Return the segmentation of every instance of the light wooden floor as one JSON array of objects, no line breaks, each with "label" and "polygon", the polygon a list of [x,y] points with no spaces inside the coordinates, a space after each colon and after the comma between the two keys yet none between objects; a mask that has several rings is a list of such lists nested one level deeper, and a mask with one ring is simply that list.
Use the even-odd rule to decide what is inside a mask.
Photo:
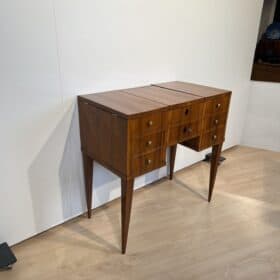
[{"label": "light wooden floor", "polygon": [[0,279],[34,279],[38,280],[51,279],[67,280],[92,279],[177,279],[261,279],[269,280],[280,279],[280,154],[246,147],[236,147],[224,153],[227,159],[219,169],[213,200],[211,204],[206,201],[208,186],[209,165],[203,162],[176,173],[173,181],[164,180],[135,193],[129,236],[127,255],[120,255],[120,201],[116,200],[110,204],[94,211],[92,220],[81,217],[18,245],[14,249],[19,261],[10,272],[0,272]]}]

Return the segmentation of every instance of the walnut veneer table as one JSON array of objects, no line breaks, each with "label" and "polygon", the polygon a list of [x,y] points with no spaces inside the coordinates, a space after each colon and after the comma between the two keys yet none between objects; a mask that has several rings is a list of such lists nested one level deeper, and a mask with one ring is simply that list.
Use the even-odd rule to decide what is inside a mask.
[{"label": "walnut veneer table", "polygon": [[208,201],[210,202],[214,186],[221,149],[224,139],[231,94],[230,91],[182,82],[170,82],[149,86],[78,96],[81,144],[83,156],[88,214],[89,219],[91,217],[93,172],[93,161],[96,161],[121,177],[121,203],[122,225],[122,253],[126,253],[126,248],[133,193],[134,178],[166,165],[166,149],[170,146],[170,167],[169,178],[172,179],[177,145],[178,143],[197,151],[212,147]]}]

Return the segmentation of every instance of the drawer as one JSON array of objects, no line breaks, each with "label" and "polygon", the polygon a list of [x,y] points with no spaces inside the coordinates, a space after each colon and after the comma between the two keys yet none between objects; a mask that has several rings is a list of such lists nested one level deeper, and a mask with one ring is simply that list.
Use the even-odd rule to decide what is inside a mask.
[{"label": "drawer", "polygon": [[188,124],[182,125],[181,125],[169,128],[168,135],[168,145],[173,145],[175,144],[195,137],[200,133],[201,129],[201,122],[199,121],[191,123]]},{"label": "drawer", "polygon": [[205,131],[205,132],[210,130],[214,130],[221,126],[225,126],[227,118],[227,113],[223,113],[221,114],[217,114],[206,117],[206,118],[203,125],[203,131]]},{"label": "drawer", "polygon": [[210,99],[212,100],[206,101],[205,108],[205,114],[208,115],[220,113],[227,112],[228,110],[230,98],[230,95],[223,95]]},{"label": "drawer", "polygon": [[171,110],[170,115],[170,123],[171,125],[176,124],[190,122],[197,120],[200,118],[201,118],[203,109],[203,103],[198,102],[200,103],[195,103],[178,108]]},{"label": "drawer", "polygon": [[200,146],[200,150],[210,147],[214,145],[222,143],[224,141],[225,127],[220,127],[213,131],[208,132],[203,134],[201,139]]},{"label": "drawer", "polygon": [[142,117],[130,120],[130,136],[133,138],[137,137],[141,137],[144,135],[154,133],[159,131],[162,130],[162,118],[163,120],[162,112],[153,112],[155,113],[150,113],[146,114]]},{"label": "drawer", "polygon": [[163,134],[161,131],[160,133],[150,134],[145,136],[141,138],[134,138],[132,141],[132,154],[134,155],[146,153],[161,147],[162,145],[163,138]]},{"label": "drawer", "polygon": [[164,149],[159,149],[155,151],[141,156],[135,157],[131,159],[131,172],[133,176],[139,176],[143,174],[164,166],[166,164],[165,157],[165,151],[162,150]]}]

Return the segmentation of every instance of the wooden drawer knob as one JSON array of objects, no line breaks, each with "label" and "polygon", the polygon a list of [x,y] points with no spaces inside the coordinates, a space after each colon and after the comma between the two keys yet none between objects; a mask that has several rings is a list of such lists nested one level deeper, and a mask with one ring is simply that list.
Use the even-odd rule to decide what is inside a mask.
[{"label": "wooden drawer knob", "polygon": [[189,109],[185,109],[185,115],[188,115],[189,113]]},{"label": "wooden drawer knob", "polygon": [[215,136],[214,134],[212,137],[213,140],[216,140],[217,138],[216,134]]},{"label": "wooden drawer knob", "polygon": [[153,162],[152,161],[151,159],[146,159],[145,163],[147,164],[145,165],[149,165]]},{"label": "wooden drawer knob", "polygon": [[186,127],[186,125],[183,129],[183,132],[185,133],[189,132],[187,133],[190,133],[192,132],[192,128],[190,127]]},{"label": "wooden drawer knob", "polygon": [[148,126],[152,126],[153,125],[153,121],[151,120],[149,121],[148,122]]},{"label": "wooden drawer knob", "polygon": [[186,128],[188,127],[184,127],[183,130],[184,133],[189,132],[187,133],[191,133],[192,132],[192,128],[190,127]]},{"label": "wooden drawer knob", "polygon": [[218,125],[219,121],[218,119],[215,119],[214,124],[217,125]]},{"label": "wooden drawer knob", "polygon": [[152,145],[152,141],[150,139],[146,144],[147,146],[151,146]]},{"label": "wooden drawer knob", "polygon": [[221,107],[221,103],[217,103],[219,104],[216,104],[216,108],[219,109]]}]

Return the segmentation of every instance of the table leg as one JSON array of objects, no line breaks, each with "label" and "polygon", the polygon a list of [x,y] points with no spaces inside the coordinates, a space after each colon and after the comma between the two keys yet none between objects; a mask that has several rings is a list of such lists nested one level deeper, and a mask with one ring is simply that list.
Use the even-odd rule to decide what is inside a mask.
[{"label": "table leg", "polygon": [[91,218],[92,199],[92,192],[93,174],[93,159],[84,153],[83,154],[84,173],[85,183],[86,198],[87,206],[87,212],[88,218]]},{"label": "table leg", "polygon": [[222,142],[221,144],[215,145],[212,148],[211,164],[210,171],[209,189],[208,198],[208,202],[212,201],[211,200],[213,191],[216,178],[217,170],[222,147]]},{"label": "table leg", "polygon": [[173,178],[174,169],[175,161],[176,156],[177,144],[176,144],[170,147],[170,166],[169,179],[172,180]]},{"label": "table leg", "polygon": [[132,202],[134,178],[128,178],[126,177],[121,179],[121,205],[122,225],[122,254],[125,254],[127,245],[127,241],[129,225],[130,219]]}]

